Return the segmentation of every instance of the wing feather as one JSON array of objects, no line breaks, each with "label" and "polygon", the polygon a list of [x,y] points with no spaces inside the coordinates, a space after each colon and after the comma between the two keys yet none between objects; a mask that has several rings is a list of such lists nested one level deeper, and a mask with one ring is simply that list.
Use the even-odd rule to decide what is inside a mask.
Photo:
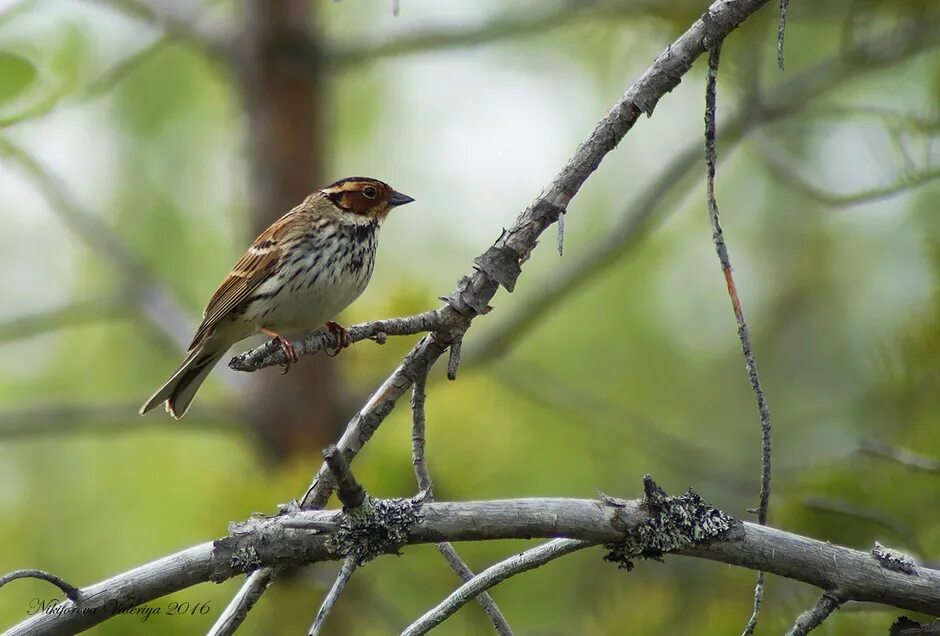
[{"label": "wing feather", "polygon": [[285,232],[295,215],[293,211],[276,222],[255,239],[252,245],[234,266],[231,272],[223,281],[210,299],[203,315],[203,320],[192,341],[190,349],[210,334],[217,325],[246,299],[275,272],[282,255],[282,244]]}]

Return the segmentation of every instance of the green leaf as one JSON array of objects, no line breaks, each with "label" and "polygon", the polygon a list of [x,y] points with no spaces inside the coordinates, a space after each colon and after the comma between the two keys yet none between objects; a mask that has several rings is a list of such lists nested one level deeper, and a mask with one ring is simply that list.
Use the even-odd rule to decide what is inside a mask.
[{"label": "green leaf", "polygon": [[0,106],[20,96],[31,86],[38,76],[37,70],[31,61],[7,51],[0,51]]}]

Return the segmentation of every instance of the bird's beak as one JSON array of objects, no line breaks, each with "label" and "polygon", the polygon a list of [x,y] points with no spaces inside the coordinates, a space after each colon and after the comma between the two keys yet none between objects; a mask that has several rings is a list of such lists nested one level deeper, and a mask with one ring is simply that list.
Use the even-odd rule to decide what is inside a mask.
[{"label": "bird's beak", "polygon": [[387,199],[387,203],[392,206],[398,206],[407,204],[412,202],[415,200],[413,198],[397,191],[393,191]]}]

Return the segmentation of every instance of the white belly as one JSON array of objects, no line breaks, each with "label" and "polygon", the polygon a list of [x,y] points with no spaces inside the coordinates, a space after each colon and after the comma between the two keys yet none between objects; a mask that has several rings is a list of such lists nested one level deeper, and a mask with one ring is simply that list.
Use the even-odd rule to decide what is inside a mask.
[{"label": "white belly", "polygon": [[[333,319],[361,295],[370,280],[374,264],[374,245],[366,243],[345,251],[335,251],[328,256],[321,251],[313,251],[305,258],[290,266],[285,276],[267,281],[258,287],[257,294],[276,294],[271,297],[251,303],[243,317],[244,321],[251,323],[255,328],[263,327],[280,334],[314,330],[327,321]],[[321,259],[315,261],[318,253]]]}]

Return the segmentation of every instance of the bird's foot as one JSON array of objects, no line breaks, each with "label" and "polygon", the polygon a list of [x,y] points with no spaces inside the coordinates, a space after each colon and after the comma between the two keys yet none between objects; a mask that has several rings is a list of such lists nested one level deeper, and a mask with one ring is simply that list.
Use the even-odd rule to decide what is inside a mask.
[{"label": "bird's foot", "polygon": [[335,349],[327,350],[326,354],[331,357],[335,357],[343,349],[353,344],[347,330],[341,325],[333,321],[327,321],[325,325],[327,329],[337,340],[339,344]]},{"label": "bird's foot", "polygon": [[299,362],[299,358],[292,344],[284,337],[266,328],[262,327],[258,331],[272,338],[277,342],[285,356],[285,362],[282,369],[282,376],[289,371],[291,364]]}]

